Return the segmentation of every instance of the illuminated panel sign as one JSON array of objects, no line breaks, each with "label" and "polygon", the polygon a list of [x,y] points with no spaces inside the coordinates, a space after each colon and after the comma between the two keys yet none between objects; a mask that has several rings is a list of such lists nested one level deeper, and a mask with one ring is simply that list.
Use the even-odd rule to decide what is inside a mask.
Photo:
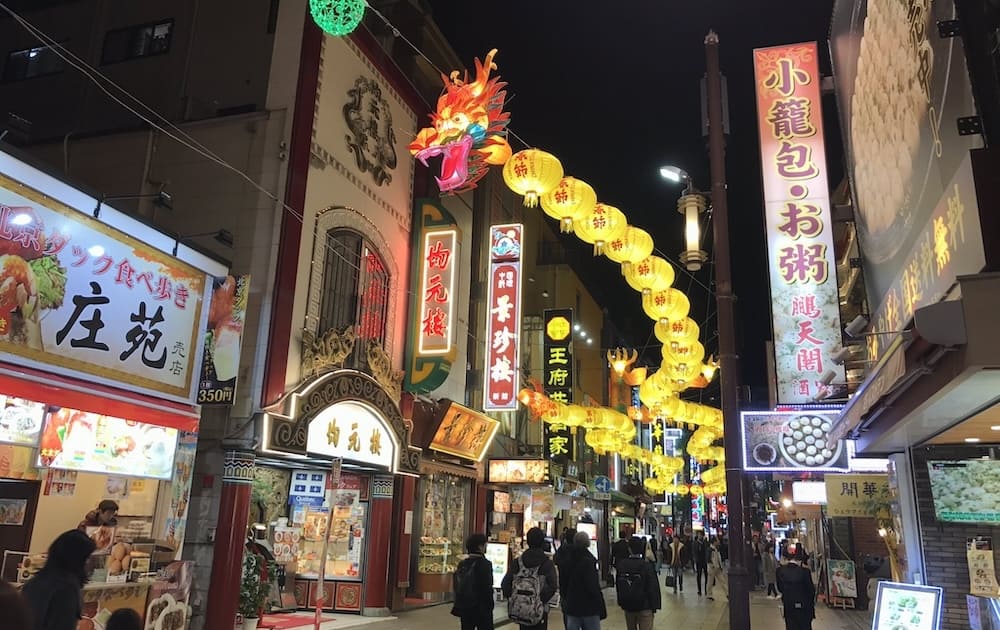
[{"label": "illuminated panel sign", "polygon": [[[573,344],[573,309],[545,309],[544,315],[543,366],[544,392],[550,399],[566,404],[573,403],[574,373]],[[575,438],[568,426],[555,424],[544,424],[546,455],[554,461],[562,464],[575,459]]]},{"label": "illuminated panel sign", "polygon": [[452,328],[454,317],[454,306],[453,293],[455,281],[455,262],[453,254],[456,250],[457,233],[455,229],[429,231],[424,235],[422,271],[420,290],[420,309],[421,325],[418,337],[418,353],[422,355],[434,355],[447,354],[452,348],[453,342]]},{"label": "illuminated panel sign", "polygon": [[817,46],[811,42],[754,50],[754,56],[769,265],[776,374],[777,401],[781,404],[804,404],[824,397],[831,392],[822,382],[824,374],[833,371],[833,384],[845,383],[844,367],[833,364],[831,352],[841,339],[837,280],[822,123]]},{"label": "illuminated panel sign", "polygon": [[523,225],[518,224],[491,225],[489,251],[490,263],[488,301],[484,401],[483,409],[493,411],[516,410],[518,403],[516,396],[519,384],[519,353],[521,310],[521,256]]}]

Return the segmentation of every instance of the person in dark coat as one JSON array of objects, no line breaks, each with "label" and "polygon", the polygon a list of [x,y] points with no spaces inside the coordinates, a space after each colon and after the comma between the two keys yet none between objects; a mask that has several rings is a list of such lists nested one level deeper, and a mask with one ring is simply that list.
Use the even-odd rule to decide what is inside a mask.
[{"label": "person in dark coat", "polygon": [[31,617],[29,607],[19,591],[6,581],[0,579],[0,610],[3,616],[0,622],[0,628],[9,628],[13,630],[19,630],[32,628]]},{"label": "person in dark coat", "polygon": [[798,555],[793,555],[788,558],[788,563],[777,568],[776,572],[777,588],[780,592],[783,604],[786,630],[812,630],[811,622],[815,617],[815,589],[810,570],[803,566]]},{"label": "person in dark coat", "polygon": [[693,543],[692,557],[696,578],[698,595],[702,595],[703,589],[702,583],[704,578],[704,592],[707,593],[709,588],[708,577],[708,569],[711,552],[711,548],[703,532],[698,532]]},{"label": "person in dark coat", "polygon": [[[561,575],[560,590],[566,630],[600,630],[600,620],[607,618],[607,613],[595,559],[589,550],[590,538],[586,532],[577,532],[571,554],[566,563],[566,571]],[[645,539],[640,539],[643,545],[641,549],[645,550]],[[647,560],[642,561],[651,568]]]},{"label": "person in dark coat", "polygon": [[[453,589],[455,596],[451,614],[461,619],[461,630],[493,630],[493,617],[494,601],[492,581],[493,577],[492,563],[484,557],[487,538],[484,534],[477,533],[469,536],[466,541],[467,557],[460,562],[453,576]],[[472,582],[467,593],[461,592],[458,580],[458,575],[470,575]]]},{"label": "person in dark coat", "polygon": [[624,602],[620,597],[618,602],[625,614],[626,626],[627,630],[652,630],[655,612],[661,608],[661,595],[657,575],[653,573],[651,565],[644,558],[644,540],[638,537],[633,537],[629,542],[631,553],[629,557],[619,561],[615,572],[620,576],[633,575],[637,574],[641,575],[644,588],[644,597],[642,602]]},{"label": "person in dark coat", "polygon": [[[521,630],[547,630],[548,624],[548,603],[559,589],[559,585],[555,565],[549,557],[544,553],[545,535],[541,529],[536,527],[528,530],[525,537],[528,548],[520,557],[513,562],[511,568],[502,580],[501,589],[505,598],[509,599],[512,593],[513,579],[520,570],[521,565],[527,568],[538,567],[538,572],[544,579],[544,584],[541,590],[540,596],[545,608],[546,612],[541,623],[533,626],[520,625]],[[580,532],[585,536],[585,532]]]},{"label": "person in dark coat", "polygon": [[22,594],[31,609],[34,621],[33,630],[76,630],[78,622],[82,615],[82,589],[88,578],[85,567],[87,561],[97,546],[85,533],[78,530],[70,530],[58,536],[49,548],[45,566],[22,587]]}]

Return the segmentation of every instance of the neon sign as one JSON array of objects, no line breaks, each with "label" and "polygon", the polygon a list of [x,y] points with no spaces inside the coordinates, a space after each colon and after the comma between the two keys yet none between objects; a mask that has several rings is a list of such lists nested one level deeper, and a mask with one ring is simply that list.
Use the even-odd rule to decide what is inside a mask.
[{"label": "neon sign", "polygon": [[519,364],[520,358],[519,351],[521,312],[521,254],[523,225],[519,224],[492,225],[490,232],[490,282],[488,300],[484,402],[484,410],[514,410],[519,405],[516,396],[520,383]]}]

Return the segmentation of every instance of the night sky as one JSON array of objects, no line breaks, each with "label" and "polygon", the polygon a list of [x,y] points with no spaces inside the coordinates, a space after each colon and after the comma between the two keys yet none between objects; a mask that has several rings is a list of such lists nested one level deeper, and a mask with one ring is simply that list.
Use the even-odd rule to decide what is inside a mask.
[{"label": "night sky", "polygon": [[[459,0],[429,0],[435,20],[467,66],[494,47],[500,50],[495,60],[502,78],[507,82],[512,131],[527,143],[557,155],[566,172],[593,185],[601,201],[622,209],[631,223],[649,231],[659,249],[674,261],[682,248],[683,222],[675,207],[681,188],[659,178],[659,166],[672,163],[687,170],[702,190],[710,188],[708,160],[702,132],[699,82],[705,70],[703,41],[710,27],[719,33],[722,71],[728,79],[730,134],[727,150],[727,175],[735,290],[739,298],[737,320],[744,383],[753,386],[757,404],[766,404],[765,341],[771,336],[752,58],[753,48],[807,41],[820,41],[821,72],[831,73],[826,43],[833,1],[706,0],[695,2],[636,0],[615,3],[556,0],[509,0],[500,4]],[[648,360],[658,364],[660,355],[650,320],[642,313],[640,296],[626,284],[615,264],[603,258],[591,259],[590,246],[569,238],[579,256],[578,271],[593,279],[588,288],[618,326],[637,347],[650,343]],[[679,270],[674,286],[687,292],[709,353],[717,352],[714,302],[702,286],[711,284],[710,266],[697,273],[697,282]],[[842,178],[840,133],[832,94],[823,98],[831,188]],[[515,151],[525,147],[512,137]],[[702,249],[711,250],[709,234]]]}]

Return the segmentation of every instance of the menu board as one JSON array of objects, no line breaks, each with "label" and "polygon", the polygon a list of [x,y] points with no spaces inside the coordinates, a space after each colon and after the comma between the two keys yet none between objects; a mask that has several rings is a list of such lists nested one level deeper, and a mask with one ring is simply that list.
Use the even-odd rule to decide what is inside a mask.
[{"label": "menu board", "polygon": [[940,587],[916,585],[883,581],[878,583],[872,630],[938,630],[940,619],[943,591]]},{"label": "menu board", "polygon": [[485,558],[490,561],[492,565],[492,570],[493,580],[492,584],[494,589],[500,589],[502,581],[508,570],[509,555],[509,548],[507,544],[499,543],[486,543]]},{"label": "menu board", "polygon": [[489,460],[488,477],[490,483],[520,483],[541,484],[546,483],[548,475],[548,460],[541,460],[507,459],[503,460]]},{"label": "menu board", "polygon": [[36,446],[45,412],[45,408],[43,404],[23,399],[4,396],[0,395],[0,443],[8,443],[31,446]]},{"label": "menu board", "polygon": [[745,412],[741,414],[744,461],[746,470],[773,471],[848,471],[848,451],[843,440],[829,440],[829,433],[838,412],[824,412],[792,411],[788,412]]},{"label": "menu board", "polygon": [[49,414],[44,423],[38,457],[38,467],[170,480],[173,473],[173,465],[177,444],[177,429],[170,428],[65,408],[59,408]]},{"label": "menu board", "polygon": [[927,461],[936,518],[940,521],[951,522],[1000,523],[1000,460],[975,459],[964,461]]}]

